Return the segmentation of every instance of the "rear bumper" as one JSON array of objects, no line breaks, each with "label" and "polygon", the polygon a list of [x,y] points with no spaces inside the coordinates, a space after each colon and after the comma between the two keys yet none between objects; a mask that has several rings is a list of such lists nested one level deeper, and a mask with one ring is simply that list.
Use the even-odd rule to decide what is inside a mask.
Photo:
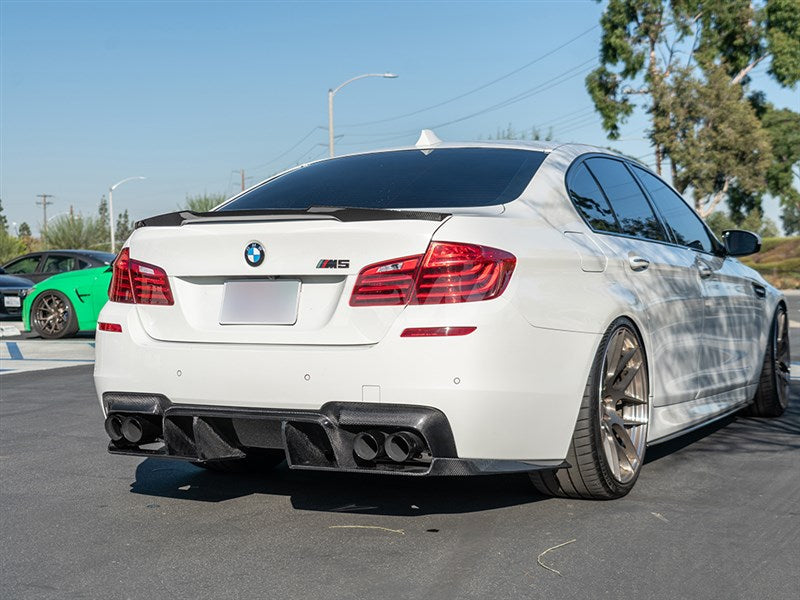
[{"label": "rear bumper", "polygon": [[[516,472],[558,468],[566,465],[560,461],[469,460],[457,458],[453,433],[444,414],[435,408],[403,405],[379,405],[360,403],[328,403],[316,411],[298,411],[173,405],[164,396],[139,394],[105,393],[102,400],[110,417],[142,416],[159,427],[156,441],[142,446],[120,442],[109,443],[109,453],[205,462],[240,458],[254,450],[282,450],[291,469],[300,469],[424,476],[429,475],[471,475],[501,472]],[[422,440],[424,449],[412,459],[399,463],[383,456],[377,460],[365,461],[358,459],[353,451],[354,440],[359,433],[377,431],[389,434],[401,431],[413,432]]]},{"label": "rear bumper", "polygon": [[[482,461],[509,461],[530,464],[561,464],[566,457],[590,365],[600,338],[598,334],[567,332],[533,327],[508,303],[482,307],[482,321],[453,319],[451,307],[424,307],[427,321],[408,309],[394,324],[380,343],[367,346],[301,346],[165,342],[148,337],[133,306],[108,302],[98,320],[122,324],[123,333],[97,331],[95,381],[99,401],[106,392],[132,392],[164,395],[176,411],[180,407],[274,411],[310,411],[319,414],[328,403],[355,403],[385,407],[396,405],[433,408],[444,415],[451,431],[457,457],[480,465]],[[400,338],[404,327],[443,325],[478,325],[474,333],[458,338]],[[442,461],[456,458],[442,455]]]}]

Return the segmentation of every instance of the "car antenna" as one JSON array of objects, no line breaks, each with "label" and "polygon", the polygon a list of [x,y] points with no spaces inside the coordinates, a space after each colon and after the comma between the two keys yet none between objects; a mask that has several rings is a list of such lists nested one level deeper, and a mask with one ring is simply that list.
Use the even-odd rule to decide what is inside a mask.
[{"label": "car antenna", "polygon": [[443,142],[431,129],[422,129],[420,136],[415,145],[416,147],[421,149],[426,156],[428,154],[432,151],[432,147]]}]

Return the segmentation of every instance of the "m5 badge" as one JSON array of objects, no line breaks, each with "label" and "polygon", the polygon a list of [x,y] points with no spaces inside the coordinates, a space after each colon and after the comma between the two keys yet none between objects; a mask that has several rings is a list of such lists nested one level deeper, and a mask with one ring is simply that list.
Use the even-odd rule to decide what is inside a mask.
[{"label": "m5 badge", "polygon": [[321,259],[316,266],[317,269],[346,269],[350,268],[350,259]]}]

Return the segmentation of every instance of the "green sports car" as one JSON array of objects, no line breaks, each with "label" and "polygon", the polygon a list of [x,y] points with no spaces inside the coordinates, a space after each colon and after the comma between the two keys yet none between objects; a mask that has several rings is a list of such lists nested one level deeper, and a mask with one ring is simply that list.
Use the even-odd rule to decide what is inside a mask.
[{"label": "green sports car", "polygon": [[79,331],[93,331],[96,327],[98,314],[108,299],[108,290],[112,274],[112,268],[107,266],[66,272],[50,277],[34,286],[24,300],[22,312],[24,328],[35,332],[43,338],[57,339],[73,335]]}]

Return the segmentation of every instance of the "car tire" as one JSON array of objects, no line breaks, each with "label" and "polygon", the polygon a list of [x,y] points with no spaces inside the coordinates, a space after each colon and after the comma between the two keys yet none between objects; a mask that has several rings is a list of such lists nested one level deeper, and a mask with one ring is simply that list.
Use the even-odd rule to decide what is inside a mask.
[{"label": "car tire", "polygon": [[573,436],[566,459],[570,466],[557,470],[536,471],[529,475],[537,492],[545,495],[581,499],[612,499],[624,496],[631,490],[637,479],[644,459],[649,413],[649,386],[647,362],[642,340],[633,322],[626,318],[619,318],[612,323],[602,338],[585,387]]},{"label": "car tire", "polygon": [[789,397],[790,366],[791,362],[790,357],[788,322],[786,307],[780,304],[773,318],[770,333],[759,382],[753,402],[745,411],[748,416],[759,417],[780,417],[788,407]]},{"label": "car tire", "polygon": [[255,473],[268,471],[278,466],[285,458],[285,454],[283,450],[266,450],[257,452],[251,451],[243,458],[193,462],[196,466],[212,471],[228,473]]},{"label": "car tire", "polygon": [[63,293],[53,290],[46,290],[38,295],[32,304],[30,315],[29,314],[31,327],[40,337],[47,339],[59,339],[74,335],[78,330],[78,322],[73,305]]}]

